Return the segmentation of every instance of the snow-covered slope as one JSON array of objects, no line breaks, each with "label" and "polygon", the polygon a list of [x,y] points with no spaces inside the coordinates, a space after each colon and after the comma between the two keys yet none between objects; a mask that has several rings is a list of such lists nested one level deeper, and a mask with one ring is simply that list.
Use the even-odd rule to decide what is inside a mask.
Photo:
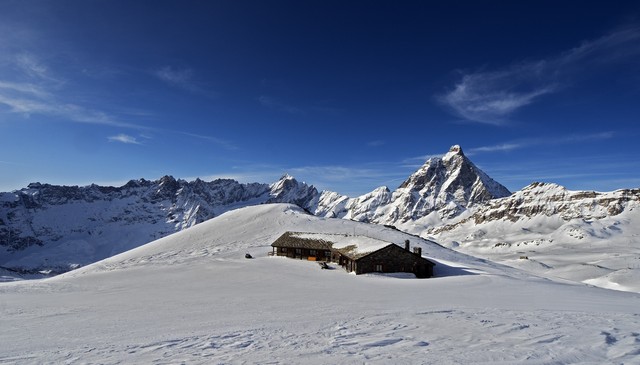
[{"label": "snow-covered slope", "polygon": [[438,227],[433,227],[423,232],[424,237],[433,237],[444,244],[461,251],[536,272],[614,289],[640,292],[640,189],[630,189],[604,193],[589,191],[570,191],[556,184],[544,183],[533,183],[509,197],[490,201],[484,205],[476,207],[468,216]]},{"label": "snow-covered slope", "polygon": [[320,216],[345,218],[359,221],[395,225],[406,225],[426,217],[434,213],[439,220],[453,218],[463,213],[466,209],[493,199],[511,195],[507,189],[492,179],[471,162],[464,154],[460,146],[454,145],[442,158],[436,157],[430,159],[392,192],[387,187],[381,187],[370,193],[351,199],[332,192],[323,192],[314,213]]},{"label": "snow-covered slope", "polygon": [[298,182],[286,174],[278,181],[270,185],[257,183],[241,184],[233,180],[223,179],[207,182],[197,179],[189,183],[166,175],[157,181],[133,180],[118,188],[93,185],[85,187],[52,185],[35,183],[22,190],[0,194],[0,266],[29,273],[40,271],[47,273],[63,272],[125,251],[150,241],[184,229],[214,217],[229,210],[244,206],[264,203],[289,202],[302,205],[313,204],[318,193],[314,187]]},{"label": "snow-covered slope", "polygon": [[[539,278],[516,269],[473,258],[383,226],[310,216],[294,205],[259,205],[227,212],[211,220],[111,258],[47,280],[0,283],[0,317],[2,321],[0,362],[26,364],[57,363],[189,363],[353,364],[492,363],[513,364],[636,363],[640,352],[640,295]],[[422,280],[391,276],[349,274],[340,268],[322,270],[313,262],[267,256],[270,243],[285,231],[360,234],[397,243],[407,239],[423,248],[423,254],[436,263],[435,278]],[[244,259],[244,252],[250,252],[256,259]]]}]

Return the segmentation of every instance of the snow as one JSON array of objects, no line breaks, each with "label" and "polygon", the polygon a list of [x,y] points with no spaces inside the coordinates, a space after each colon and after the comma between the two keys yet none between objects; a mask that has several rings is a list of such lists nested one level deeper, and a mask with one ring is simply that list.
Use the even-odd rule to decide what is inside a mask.
[{"label": "snow", "polygon": [[[474,208],[458,217],[430,230],[431,234],[426,234],[424,225],[399,225],[399,228],[423,235],[462,252],[529,271],[537,275],[566,279],[616,290],[640,292],[640,281],[637,273],[640,268],[640,209],[638,190],[622,190],[606,193],[599,193],[588,191],[570,191],[556,184],[546,183],[534,183],[509,197],[490,201],[486,206]],[[528,260],[519,260],[524,255]]]},{"label": "snow", "polygon": [[[382,364],[395,363],[526,363],[530,364],[557,363],[637,363],[640,355],[640,295],[536,276],[520,270],[471,257],[388,228],[343,220],[313,217],[293,205],[275,204],[236,209],[188,229],[102,261],[50,279],[0,283],[0,363],[40,364],[45,363],[187,363],[191,364],[236,363],[305,364],[360,363]],[[434,279],[408,279],[404,276],[352,275],[333,264],[333,270],[320,270],[314,262],[267,256],[272,242],[286,231],[338,234],[355,230],[382,241],[401,242],[406,239],[423,248],[423,254],[436,263]],[[256,259],[244,259],[244,252],[250,252]]]},{"label": "snow", "polygon": [[[349,252],[354,255],[360,255],[376,251],[385,247],[392,243],[392,242],[385,241],[361,235],[349,235],[348,233],[342,234],[322,234],[306,232],[296,232],[291,235],[303,239],[319,240],[333,243],[332,248],[339,249],[345,248],[352,246]],[[400,242],[396,243],[400,246]]]}]

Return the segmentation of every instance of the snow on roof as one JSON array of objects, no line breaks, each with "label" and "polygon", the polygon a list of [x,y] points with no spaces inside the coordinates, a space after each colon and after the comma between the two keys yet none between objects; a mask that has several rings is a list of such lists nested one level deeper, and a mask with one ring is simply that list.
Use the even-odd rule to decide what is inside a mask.
[{"label": "snow on roof", "polygon": [[332,243],[332,248],[336,249],[353,257],[360,257],[364,255],[379,250],[393,243],[361,235],[335,234],[322,233],[300,232],[291,232],[289,236],[304,240],[310,240],[328,242]]}]

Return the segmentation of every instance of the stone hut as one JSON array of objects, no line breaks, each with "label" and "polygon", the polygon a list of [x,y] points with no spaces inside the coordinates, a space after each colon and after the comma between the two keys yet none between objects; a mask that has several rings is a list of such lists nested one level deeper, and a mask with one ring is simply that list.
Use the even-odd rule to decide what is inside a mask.
[{"label": "stone hut", "polygon": [[435,264],[422,256],[421,247],[414,247],[411,252],[409,241],[405,241],[404,248],[396,244],[364,236],[294,232],[286,232],[272,243],[273,255],[316,261],[327,261],[334,262],[342,266],[346,271],[361,274],[375,272],[389,273],[402,272],[414,273],[419,278],[425,278],[432,277]]},{"label": "stone hut", "polygon": [[274,255],[313,261],[332,261],[332,253],[334,252],[332,248],[333,243],[325,240],[319,237],[307,236],[303,236],[303,233],[295,232],[286,232],[272,243],[273,250],[272,253]]}]

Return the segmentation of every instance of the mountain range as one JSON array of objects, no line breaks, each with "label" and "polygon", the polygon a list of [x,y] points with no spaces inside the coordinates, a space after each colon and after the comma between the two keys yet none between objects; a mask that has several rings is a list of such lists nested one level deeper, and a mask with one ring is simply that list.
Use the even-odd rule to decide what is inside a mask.
[{"label": "mountain range", "polygon": [[[639,223],[640,189],[619,190],[611,193],[573,192],[555,184],[534,183],[513,194],[477,167],[463,152],[457,144],[441,157],[431,158],[393,191],[386,187],[380,187],[367,194],[353,198],[330,191],[319,192],[316,188],[287,175],[272,184],[256,183],[244,184],[229,179],[184,181],[166,175],[157,181],[133,180],[120,187],[88,186],[62,186],[34,183],[23,189],[8,193],[0,193],[0,267],[6,277],[61,273],[117,254],[187,228],[239,207],[271,203],[292,203],[319,217],[346,219],[369,223],[382,224],[438,241],[447,246],[474,254],[501,253],[497,260],[511,260],[522,252],[520,244],[527,241],[548,244],[555,241],[578,240],[580,235],[587,240],[629,236],[629,227]],[[598,222],[613,219],[606,227],[594,228]]]}]

